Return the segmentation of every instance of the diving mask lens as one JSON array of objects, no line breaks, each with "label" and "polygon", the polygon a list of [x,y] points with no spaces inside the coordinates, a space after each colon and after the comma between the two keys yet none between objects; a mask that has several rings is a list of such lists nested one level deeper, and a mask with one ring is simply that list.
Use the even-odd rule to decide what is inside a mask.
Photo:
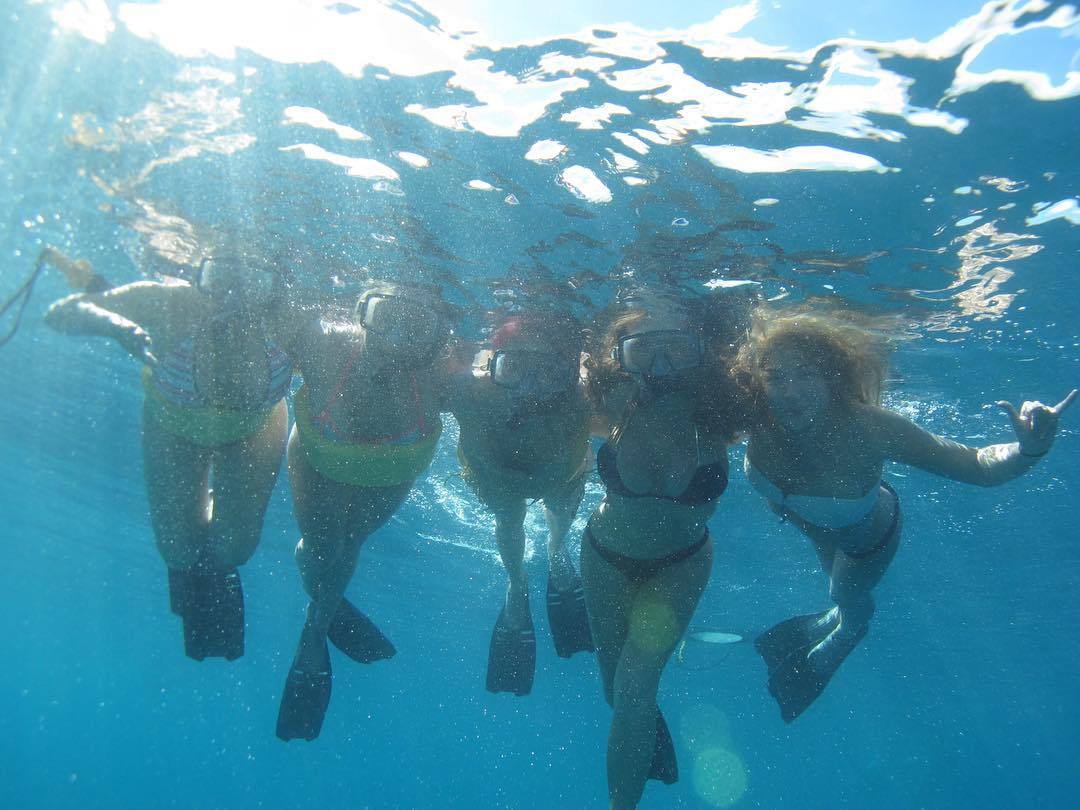
[{"label": "diving mask lens", "polygon": [[359,306],[360,322],[364,328],[395,344],[416,343],[423,344],[434,343],[440,335],[440,318],[437,313],[417,302],[397,296],[374,294],[362,299]]},{"label": "diving mask lens", "polygon": [[276,279],[274,271],[268,268],[252,266],[244,261],[230,258],[220,259],[210,257],[202,260],[196,272],[195,287],[206,295],[228,300],[262,302],[270,298],[274,291]]},{"label": "diving mask lens", "polygon": [[504,388],[518,389],[526,386],[537,391],[553,392],[567,390],[571,386],[573,379],[573,368],[571,363],[543,352],[533,352],[499,350],[489,362],[489,371],[492,382]]},{"label": "diving mask lens", "polygon": [[679,330],[672,330],[631,334],[621,338],[615,352],[616,358],[624,370],[631,373],[646,374],[653,372],[659,359],[663,358],[671,371],[681,371],[697,367],[701,364],[702,356],[701,345],[697,336],[691,333]]}]

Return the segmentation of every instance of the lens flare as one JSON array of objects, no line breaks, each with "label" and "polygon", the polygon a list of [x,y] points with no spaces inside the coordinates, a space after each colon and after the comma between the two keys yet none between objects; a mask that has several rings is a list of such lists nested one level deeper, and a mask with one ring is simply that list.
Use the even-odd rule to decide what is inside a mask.
[{"label": "lens flare", "polygon": [[691,778],[692,784],[696,794],[707,804],[714,807],[730,807],[742,798],[748,788],[748,776],[745,764],[739,755],[732,750],[717,747],[705,750],[695,756]]},{"label": "lens flare", "polygon": [[650,595],[640,600],[634,605],[630,620],[630,640],[640,648],[651,653],[657,653],[676,644],[680,635],[674,609],[666,599],[657,595]]}]

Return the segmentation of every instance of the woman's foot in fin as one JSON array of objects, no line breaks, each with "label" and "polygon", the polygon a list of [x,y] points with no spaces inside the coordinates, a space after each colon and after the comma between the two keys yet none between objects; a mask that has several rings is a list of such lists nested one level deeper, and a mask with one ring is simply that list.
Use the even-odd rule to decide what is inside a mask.
[{"label": "woman's foot in fin", "polygon": [[[177,593],[175,607],[183,618],[185,653],[194,660],[201,661],[209,657],[221,657],[232,661],[244,654],[244,629],[245,621],[243,591],[238,571],[234,568],[223,570],[197,568],[187,572],[178,572],[183,580],[182,593]],[[173,590],[170,575],[170,593],[172,602]]]},{"label": "woman's foot in fin", "polygon": [[816,671],[830,674],[838,668],[848,654],[853,651],[868,631],[868,621],[856,626],[849,618],[847,612],[843,612],[839,622],[833,625],[833,629],[821,638],[810,648],[807,657]]},{"label": "woman's foot in fin", "polygon": [[754,641],[755,648],[765,662],[770,673],[785,662],[793,652],[804,649],[808,645],[813,646],[831,633],[839,623],[839,612],[836,607],[823,612],[798,616],[782,621],[760,635]]},{"label": "woman's foot in fin", "polygon": [[657,711],[657,727],[654,753],[649,773],[648,779],[660,781],[669,785],[678,781],[678,766],[676,754],[670,732],[662,713]]},{"label": "woman's foot in fin", "polygon": [[509,692],[521,697],[530,693],[534,678],[536,655],[535,630],[526,608],[526,621],[524,625],[516,626],[508,620],[508,606],[504,605],[494,628],[490,643],[486,682],[487,690],[494,693]]},{"label": "woman's foot in fin", "polygon": [[365,614],[343,597],[328,630],[329,641],[351,659],[360,663],[368,664],[393,657],[396,652],[394,645]]},{"label": "woman's foot in fin", "polygon": [[593,652],[595,649],[591,635],[583,585],[580,577],[575,574],[564,589],[557,589],[553,580],[549,578],[546,597],[549,625],[556,651],[560,657],[567,658],[578,652]]}]

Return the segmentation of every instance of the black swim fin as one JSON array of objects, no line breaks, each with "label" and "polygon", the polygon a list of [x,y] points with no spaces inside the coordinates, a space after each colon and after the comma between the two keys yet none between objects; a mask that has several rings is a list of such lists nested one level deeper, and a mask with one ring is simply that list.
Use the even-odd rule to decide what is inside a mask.
[{"label": "black swim fin", "polygon": [[678,781],[679,776],[677,758],[670,732],[662,713],[658,711],[657,716],[657,726],[655,748],[648,779],[660,781],[669,785]]},{"label": "black swim fin", "polygon": [[329,653],[326,649],[326,669],[313,672],[302,671],[294,663],[288,674],[280,705],[276,728],[276,736],[285,742],[295,739],[313,740],[319,735],[330,700],[332,687],[332,672],[329,661]]},{"label": "black swim fin", "polygon": [[188,599],[188,572],[179,569],[167,568],[170,611],[177,616],[183,617],[187,611]]},{"label": "black swim fin", "polygon": [[770,673],[784,662],[794,652],[809,645],[813,647],[827,636],[836,626],[839,620],[839,611],[834,608],[818,613],[798,616],[782,621],[756,638],[754,642],[755,648],[764,660]]},{"label": "black swim fin", "polygon": [[557,590],[549,578],[547,589],[547,609],[550,629],[557,654],[561,657],[568,658],[577,652],[591,652],[595,650],[590,630],[583,586],[580,577],[574,575],[570,589]]},{"label": "black swim fin", "polygon": [[328,639],[336,647],[354,661],[367,664],[393,657],[397,651],[392,643],[364,613],[359,610],[346,598],[342,598],[334,617],[328,629]]},{"label": "black swim fin", "polygon": [[530,693],[533,683],[536,658],[535,631],[530,617],[527,624],[520,628],[513,628],[507,623],[505,605],[495,625],[490,643],[486,682],[487,690],[494,693],[503,692],[511,692],[518,696],[524,696]]},{"label": "black swim fin", "polygon": [[832,677],[846,658],[858,645],[867,632],[865,625],[827,671],[820,671],[810,662],[808,655],[820,641],[811,641],[793,652],[780,664],[771,671],[768,683],[769,690],[778,703],[783,721],[789,724],[801,715],[822,693]]},{"label": "black swim fin", "polygon": [[201,661],[209,657],[222,657],[231,661],[242,656],[244,652],[244,632],[245,618],[242,586],[237,568],[223,570],[199,569],[181,573],[185,581],[181,593],[177,592],[177,607],[183,618],[185,653],[194,660]]}]

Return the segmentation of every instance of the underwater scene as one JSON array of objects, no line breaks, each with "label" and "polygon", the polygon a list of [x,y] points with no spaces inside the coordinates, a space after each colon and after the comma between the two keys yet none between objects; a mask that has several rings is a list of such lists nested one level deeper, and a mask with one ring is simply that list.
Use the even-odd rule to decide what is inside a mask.
[{"label": "underwater scene", "polygon": [[786,0],[492,2],[485,0],[0,0],[0,366],[9,388],[0,405],[0,496],[7,548],[0,610],[2,802],[6,808],[1036,808],[1073,806],[1080,791],[1079,407],[1080,368],[1080,6],[1048,0],[916,0],[910,3]]}]

